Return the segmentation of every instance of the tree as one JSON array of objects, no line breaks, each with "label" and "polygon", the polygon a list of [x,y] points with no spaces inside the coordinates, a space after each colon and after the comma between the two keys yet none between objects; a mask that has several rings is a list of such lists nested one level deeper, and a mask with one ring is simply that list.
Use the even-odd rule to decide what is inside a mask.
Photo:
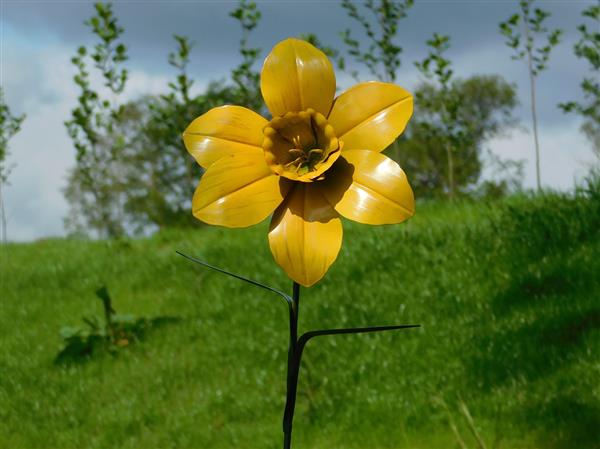
[{"label": "tree", "polygon": [[559,106],[564,112],[568,113],[572,112],[581,115],[584,120],[582,130],[591,143],[597,157],[600,157],[600,52],[600,6],[596,5],[590,7],[583,11],[582,15],[592,20],[593,24],[590,30],[586,24],[579,25],[580,39],[574,46],[575,55],[579,58],[587,60],[590,66],[591,76],[584,78],[580,85],[584,96],[583,101],[579,102],[573,101],[565,103],[561,103]]},{"label": "tree", "polygon": [[[486,143],[492,138],[502,134],[517,123],[512,114],[517,102],[516,88],[497,75],[487,75],[449,81],[444,89],[439,83],[425,82],[418,86],[415,94],[416,100],[414,116],[408,126],[405,139],[399,140],[398,144],[405,171],[410,174],[411,184],[417,196],[422,197],[448,195],[450,182],[449,177],[453,177],[454,193],[466,193],[473,190],[480,177],[483,165],[482,155]],[[452,173],[448,169],[448,144],[452,145]],[[452,116],[452,126],[448,127],[447,118]],[[448,104],[452,105],[452,114],[448,112]],[[510,169],[514,169],[514,163],[510,161]],[[510,185],[514,185],[514,179],[510,179]],[[494,179],[499,185],[503,181]],[[454,99],[460,99],[459,105]]]},{"label": "tree", "polygon": [[153,225],[159,228],[192,224],[188,210],[196,178],[193,169],[194,161],[183,148],[181,134],[188,121],[192,119],[199,108],[190,93],[193,83],[186,72],[193,44],[186,36],[174,35],[176,50],[168,54],[168,62],[176,71],[175,79],[168,83],[169,93],[155,97],[147,96],[129,103],[130,107],[138,111],[139,117],[136,124],[135,137],[131,139],[123,156],[123,162],[128,167],[126,179],[126,200],[125,207],[128,221],[136,231],[142,231]]},{"label": "tree", "polygon": [[[398,24],[400,20],[407,17],[407,12],[414,5],[414,0],[403,0],[399,1],[387,0],[366,0],[362,6],[373,16],[374,23],[366,18],[366,14],[351,0],[342,0],[342,6],[346,11],[349,17],[355,20],[360,26],[367,37],[368,47],[366,51],[361,50],[360,42],[353,37],[350,28],[342,31],[342,37],[350,55],[358,62],[366,66],[372,75],[382,80],[390,82],[395,81],[397,72],[401,64],[400,55],[403,49],[397,42]],[[352,74],[355,78],[359,77],[355,70]],[[381,30],[378,34],[375,30],[376,26]]]},{"label": "tree", "polygon": [[25,118],[25,115],[15,116],[11,113],[10,109],[5,100],[3,88],[0,86],[0,209],[2,236],[2,242],[6,243],[7,239],[7,225],[4,204],[3,193],[2,189],[3,185],[8,183],[8,178],[11,172],[12,167],[8,165],[6,161],[9,154],[9,140],[17,133],[18,133]]},{"label": "tree", "polygon": [[[71,119],[65,122],[67,130],[74,143],[77,154],[76,166],[70,171],[65,195],[71,206],[71,211],[66,220],[67,227],[72,231],[86,232],[88,228],[95,230],[102,237],[113,237],[121,235],[126,231],[123,226],[124,200],[122,153],[127,145],[123,125],[127,120],[127,114],[133,112],[118,101],[125,87],[128,76],[128,71],[120,67],[127,58],[127,48],[119,39],[124,30],[117,22],[112,10],[112,5],[99,2],[95,4],[95,15],[85,22],[99,39],[91,51],[81,45],[72,60],[77,70],[74,81],[80,90],[77,107],[72,111]],[[88,56],[92,59],[94,68],[100,73],[104,83],[100,90],[93,88],[87,64]]]},{"label": "tree", "polygon": [[[349,54],[357,62],[365,66],[373,76],[381,80],[389,82],[395,81],[397,72],[401,65],[400,56],[403,50],[398,41],[399,22],[407,16],[409,10],[414,4],[414,0],[366,0],[360,8],[351,0],[342,0],[342,6],[350,18],[357,22],[367,39],[367,48],[364,52],[360,43],[352,34],[351,30],[347,29],[342,32],[342,38]],[[389,153],[392,158],[399,162],[399,151],[397,141],[390,145]],[[340,68],[344,70],[346,65],[343,58],[339,57],[337,61]],[[358,82],[358,73],[355,69],[349,72]],[[366,18],[369,14],[371,19]]]},{"label": "tree", "polygon": [[184,147],[181,136],[183,131],[191,121],[211,108],[226,103],[236,103],[235,90],[221,83],[211,83],[202,95],[193,96],[189,93],[194,82],[187,73],[187,69],[193,44],[187,37],[174,35],[177,46],[176,50],[170,53],[168,59],[170,65],[177,70],[175,80],[168,83],[169,93],[155,97],[145,97],[129,103],[129,107],[138,112],[135,125],[135,137],[131,138],[123,157],[123,162],[128,169],[126,179],[126,204],[127,220],[137,232],[153,227],[189,226],[198,224],[190,212],[192,196],[202,172],[200,168]]},{"label": "tree", "polygon": [[131,103],[141,114],[139,129],[135,138],[131,140],[125,153],[125,165],[131,168],[128,172],[126,209],[128,221],[137,232],[153,227],[191,226],[199,224],[190,213],[192,197],[203,171],[185,149],[180,135],[192,120],[214,107],[229,103],[242,105],[260,112],[264,109],[259,83],[259,73],[255,67],[261,49],[248,47],[249,35],[257,26],[260,15],[255,3],[242,0],[229,15],[239,21],[242,29],[242,37],[240,41],[240,54],[243,60],[231,72],[232,83],[212,82],[202,94],[193,96],[190,92],[194,82],[186,72],[193,44],[187,37],[175,35],[177,50],[169,54],[168,63],[178,71],[175,80],[169,83],[170,93],[156,97],[147,97]]},{"label": "tree", "polygon": [[432,95],[431,86],[416,92],[416,102],[422,105],[429,114],[430,121],[425,123],[425,128],[431,135],[436,137],[440,146],[446,151],[447,174],[447,195],[453,199],[455,192],[454,169],[454,152],[458,150],[466,137],[464,129],[457,127],[458,117],[458,111],[461,106],[462,99],[458,96],[456,90],[450,89],[453,73],[450,60],[443,55],[450,47],[450,37],[434,33],[433,37],[426,42],[431,51],[423,61],[414,64],[426,78],[435,80],[437,87],[436,95]]},{"label": "tree", "polygon": [[[536,96],[535,83],[536,78],[547,66],[551,50],[559,43],[562,31],[558,29],[550,31],[544,26],[544,22],[551,14],[539,8],[532,8],[533,0],[520,0],[520,12],[512,15],[507,21],[500,23],[500,33],[507,38],[506,44],[514,50],[513,60],[526,60],[529,75],[530,85],[531,108],[536,160],[536,172],[537,190],[541,191],[540,153],[537,124]],[[539,39],[545,42],[539,45]]]},{"label": "tree", "polygon": [[232,77],[235,87],[235,94],[238,104],[245,106],[256,111],[260,112],[264,109],[264,105],[260,89],[260,73],[255,67],[261,52],[261,48],[253,48],[248,46],[248,41],[250,33],[255,29],[259,22],[261,17],[261,13],[258,9],[256,3],[246,0],[240,0],[237,8],[230,12],[230,16],[238,20],[242,30],[242,36],[239,49],[242,60],[240,64],[232,70]]},{"label": "tree", "polygon": [[[78,163],[70,178],[66,194],[72,208],[70,228],[77,229],[71,223],[84,216],[86,226],[96,230],[101,236],[112,237],[128,232],[143,232],[158,228],[197,225],[190,212],[193,193],[203,171],[187,152],[182,141],[182,132],[192,120],[212,108],[228,103],[241,104],[259,111],[264,109],[259,87],[259,75],[255,67],[261,49],[248,47],[249,34],[257,25],[261,15],[253,1],[242,0],[230,15],[240,21],[243,35],[240,44],[241,63],[231,72],[231,82],[211,82],[205,92],[195,95],[191,92],[194,82],[187,73],[193,44],[187,37],[175,35],[176,50],[168,54],[168,62],[176,71],[174,79],[168,83],[169,93],[156,96],[147,96],[121,104],[100,99],[100,91],[92,89],[90,78],[84,59],[89,52],[82,46],[73,61],[79,70],[75,80],[81,91],[79,104],[67,126],[78,151]],[[110,5],[96,4],[97,15],[87,22],[101,39],[91,57],[105,79],[104,93],[111,94],[115,100],[124,88],[127,73],[117,65],[126,59],[125,46],[117,42],[124,29],[118,26]]]}]

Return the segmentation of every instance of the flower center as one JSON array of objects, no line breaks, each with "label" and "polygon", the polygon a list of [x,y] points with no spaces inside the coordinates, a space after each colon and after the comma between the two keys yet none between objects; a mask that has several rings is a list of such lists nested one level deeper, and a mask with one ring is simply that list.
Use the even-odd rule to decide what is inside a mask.
[{"label": "flower center", "polygon": [[323,115],[311,109],[298,112],[288,112],[283,116],[274,118],[263,130],[264,135],[263,146],[267,163],[275,173],[290,179],[305,182],[311,182],[322,178],[323,173],[335,162],[340,152],[341,144],[335,135],[334,129]]}]

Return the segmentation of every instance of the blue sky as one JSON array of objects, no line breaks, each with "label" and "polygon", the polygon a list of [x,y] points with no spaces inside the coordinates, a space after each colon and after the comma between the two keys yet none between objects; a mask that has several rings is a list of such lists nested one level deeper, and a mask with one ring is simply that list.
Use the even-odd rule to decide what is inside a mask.
[{"label": "blue sky", "polygon": [[[78,45],[93,42],[90,32],[82,23],[92,14],[92,1],[3,1],[1,6],[0,75],[8,103],[14,112],[28,114],[23,129],[11,142],[11,161],[15,167],[5,193],[9,239],[21,241],[64,234],[62,220],[68,209],[62,194],[68,169],[74,164],[74,150],[63,125],[76,101],[77,91],[71,80],[74,70],[69,61]],[[517,9],[517,1],[454,0],[416,0],[414,8],[400,25],[399,42],[404,49],[397,82],[410,91],[420,80],[413,63],[426,55],[425,41],[434,31],[451,35],[452,48],[449,54],[458,76],[465,77],[475,74],[498,74],[517,85],[521,103],[516,112],[521,121],[521,127],[489,143],[489,148],[501,157],[526,160],[525,185],[531,188],[535,183],[526,71],[525,64],[511,60],[509,51],[498,32],[498,23]],[[240,29],[228,13],[237,3],[226,1],[174,1],[115,1],[115,12],[126,31],[123,38],[129,48],[131,78],[125,96],[132,99],[144,93],[163,93],[173,73],[166,61],[167,53],[173,49],[173,33],[187,35],[195,42],[190,72],[199,90],[211,80],[224,78],[239,61],[237,53]],[[580,98],[579,82],[588,68],[571,53],[578,34],[575,28],[581,21],[580,12],[595,1],[564,0],[536,2],[552,13],[547,25],[564,29],[563,41],[552,55],[549,69],[539,77],[538,86],[543,185],[566,190],[584,175],[594,158],[589,145],[579,131],[580,119],[575,116],[566,116],[555,107],[558,102]],[[347,17],[337,1],[258,1],[263,17],[251,40],[251,44],[263,48],[263,57],[275,43],[287,37],[312,32],[329,45],[342,48],[339,31],[356,26]],[[348,75],[338,73],[338,83],[343,89],[354,83]],[[361,71],[361,79],[371,79],[367,73]]]}]

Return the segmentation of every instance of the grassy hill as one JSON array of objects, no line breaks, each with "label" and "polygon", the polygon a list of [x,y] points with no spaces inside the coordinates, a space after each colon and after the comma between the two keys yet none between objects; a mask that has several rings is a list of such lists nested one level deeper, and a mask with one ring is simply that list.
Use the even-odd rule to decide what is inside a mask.
[{"label": "grassy hill", "polygon": [[[462,202],[418,204],[417,215],[407,225],[371,227],[344,222],[344,246],[337,261],[321,284],[302,291],[301,329],[405,323],[421,323],[421,329],[376,335],[327,337],[309,343],[303,360],[293,444],[296,449],[480,448],[472,429],[488,448],[599,448],[600,437],[600,191],[595,186],[572,196],[550,194],[536,198],[520,197],[487,204]],[[192,264],[174,253],[177,249],[289,292],[292,284],[272,261],[266,240],[267,224],[244,230],[212,228],[162,232],[148,239],[111,241],[44,240],[29,244],[10,244],[1,247],[0,356],[0,448],[280,448],[287,340],[286,308],[276,296]],[[182,320],[148,331],[143,339],[112,353],[101,353],[70,363],[54,363],[62,344],[59,332],[62,327],[80,325],[82,316],[101,315],[102,305],[93,293],[102,285],[108,286],[116,312],[147,317],[178,317]]]}]

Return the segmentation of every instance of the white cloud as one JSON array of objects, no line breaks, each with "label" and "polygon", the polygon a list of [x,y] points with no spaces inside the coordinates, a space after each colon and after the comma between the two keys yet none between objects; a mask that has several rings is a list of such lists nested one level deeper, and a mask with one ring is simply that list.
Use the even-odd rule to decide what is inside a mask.
[{"label": "white cloud", "polygon": [[[569,190],[587,174],[592,164],[597,162],[589,144],[579,129],[579,124],[575,119],[561,126],[551,127],[543,127],[539,129],[540,147],[540,166],[542,186],[563,190]],[[535,188],[536,184],[534,143],[532,134],[525,130],[519,130],[508,136],[494,139],[488,145],[491,151],[502,158],[516,160],[525,160],[524,183],[525,188]]]},{"label": "white cloud", "polygon": [[[27,117],[20,132],[10,142],[9,164],[16,165],[4,190],[7,219],[7,237],[13,241],[25,241],[44,237],[65,235],[63,220],[69,208],[62,194],[69,168],[74,164],[75,152],[64,125],[77,101],[77,89],[72,80],[74,69],[70,61],[72,49],[59,46],[48,46],[42,51],[34,46],[26,45],[8,46],[9,50],[4,52],[2,65],[11,68],[3,72],[4,84],[7,94],[7,101],[14,113],[26,113]],[[130,100],[144,93],[159,93],[165,90],[167,83],[166,76],[148,74],[134,69],[131,73],[124,99]]]}]

